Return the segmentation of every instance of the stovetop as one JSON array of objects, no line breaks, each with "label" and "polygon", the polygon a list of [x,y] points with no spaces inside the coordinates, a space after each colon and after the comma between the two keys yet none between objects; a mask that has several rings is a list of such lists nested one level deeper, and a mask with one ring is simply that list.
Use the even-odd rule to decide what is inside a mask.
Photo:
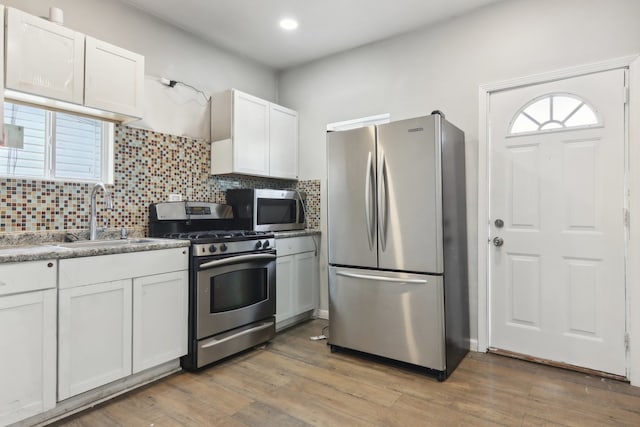
[{"label": "stovetop", "polygon": [[193,243],[216,243],[251,240],[264,239],[269,239],[275,237],[272,232],[246,230],[206,230],[202,231],[180,232],[167,233],[163,237],[168,238],[189,240]]},{"label": "stovetop", "polygon": [[176,233],[167,233],[162,237],[174,239],[183,239],[191,241],[192,255],[196,257],[237,254],[252,252],[262,252],[275,250],[275,241],[273,232],[268,232],[245,230],[208,230],[203,231]]},{"label": "stovetop", "polygon": [[191,241],[191,252],[194,257],[209,256],[223,256],[253,252],[275,251],[275,240],[273,232],[232,229],[238,226],[233,218],[231,206],[206,202],[188,201],[190,202],[163,202],[150,205],[149,226],[150,236],[174,239],[182,239]]}]

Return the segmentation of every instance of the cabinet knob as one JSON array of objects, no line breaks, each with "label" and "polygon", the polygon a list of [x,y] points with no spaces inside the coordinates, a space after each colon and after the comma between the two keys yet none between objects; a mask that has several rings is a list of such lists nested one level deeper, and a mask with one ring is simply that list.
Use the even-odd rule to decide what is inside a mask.
[{"label": "cabinet knob", "polygon": [[184,251],[183,249],[182,254],[186,254],[187,253],[185,249]]},{"label": "cabinet knob", "polygon": [[51,262],[50,261],[47,265],[47,267],[52,268],[54,264]]}]

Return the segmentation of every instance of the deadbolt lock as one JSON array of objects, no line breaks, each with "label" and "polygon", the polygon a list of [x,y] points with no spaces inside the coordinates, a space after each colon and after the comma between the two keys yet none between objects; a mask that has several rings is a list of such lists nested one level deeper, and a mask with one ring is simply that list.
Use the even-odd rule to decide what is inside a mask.
[{"label": "deadbolt lock", "polygon": [[502,228],[504,225],[504,221],[501,219],[497,219],[494,221],[494,225],[498,228]]}]

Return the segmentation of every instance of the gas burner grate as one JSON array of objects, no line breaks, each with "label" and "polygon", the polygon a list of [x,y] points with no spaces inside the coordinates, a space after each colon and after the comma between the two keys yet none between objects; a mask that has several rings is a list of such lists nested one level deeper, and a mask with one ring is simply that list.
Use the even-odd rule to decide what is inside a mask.
[{"label": "gas burner grate", "polygon": [[204,230],[206,231],[184,232],[176,232],[168,233],[163,236],[166,238],[190,240],[195,243],[201,242],[205,240],[214,240],[239,239],[246,238],[249,240],[257,238],[261,236],[272,237],[272,233],[263,231],[243,230]]}]

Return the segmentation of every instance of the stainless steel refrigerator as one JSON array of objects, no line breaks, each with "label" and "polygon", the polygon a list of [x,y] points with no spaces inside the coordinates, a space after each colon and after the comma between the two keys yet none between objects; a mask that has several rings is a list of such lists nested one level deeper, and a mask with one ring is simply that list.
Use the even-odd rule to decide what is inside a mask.
[{"label": "stainless steel refrigerator", "polygon": [[432,370],[439,380],[445,380],[469,350],[469,317],[466,227],[464,133],[437,113],[428,116],[350,130],[327,133],[328,179],[329,333],[332,352],[344,348],[392,359]]}]

